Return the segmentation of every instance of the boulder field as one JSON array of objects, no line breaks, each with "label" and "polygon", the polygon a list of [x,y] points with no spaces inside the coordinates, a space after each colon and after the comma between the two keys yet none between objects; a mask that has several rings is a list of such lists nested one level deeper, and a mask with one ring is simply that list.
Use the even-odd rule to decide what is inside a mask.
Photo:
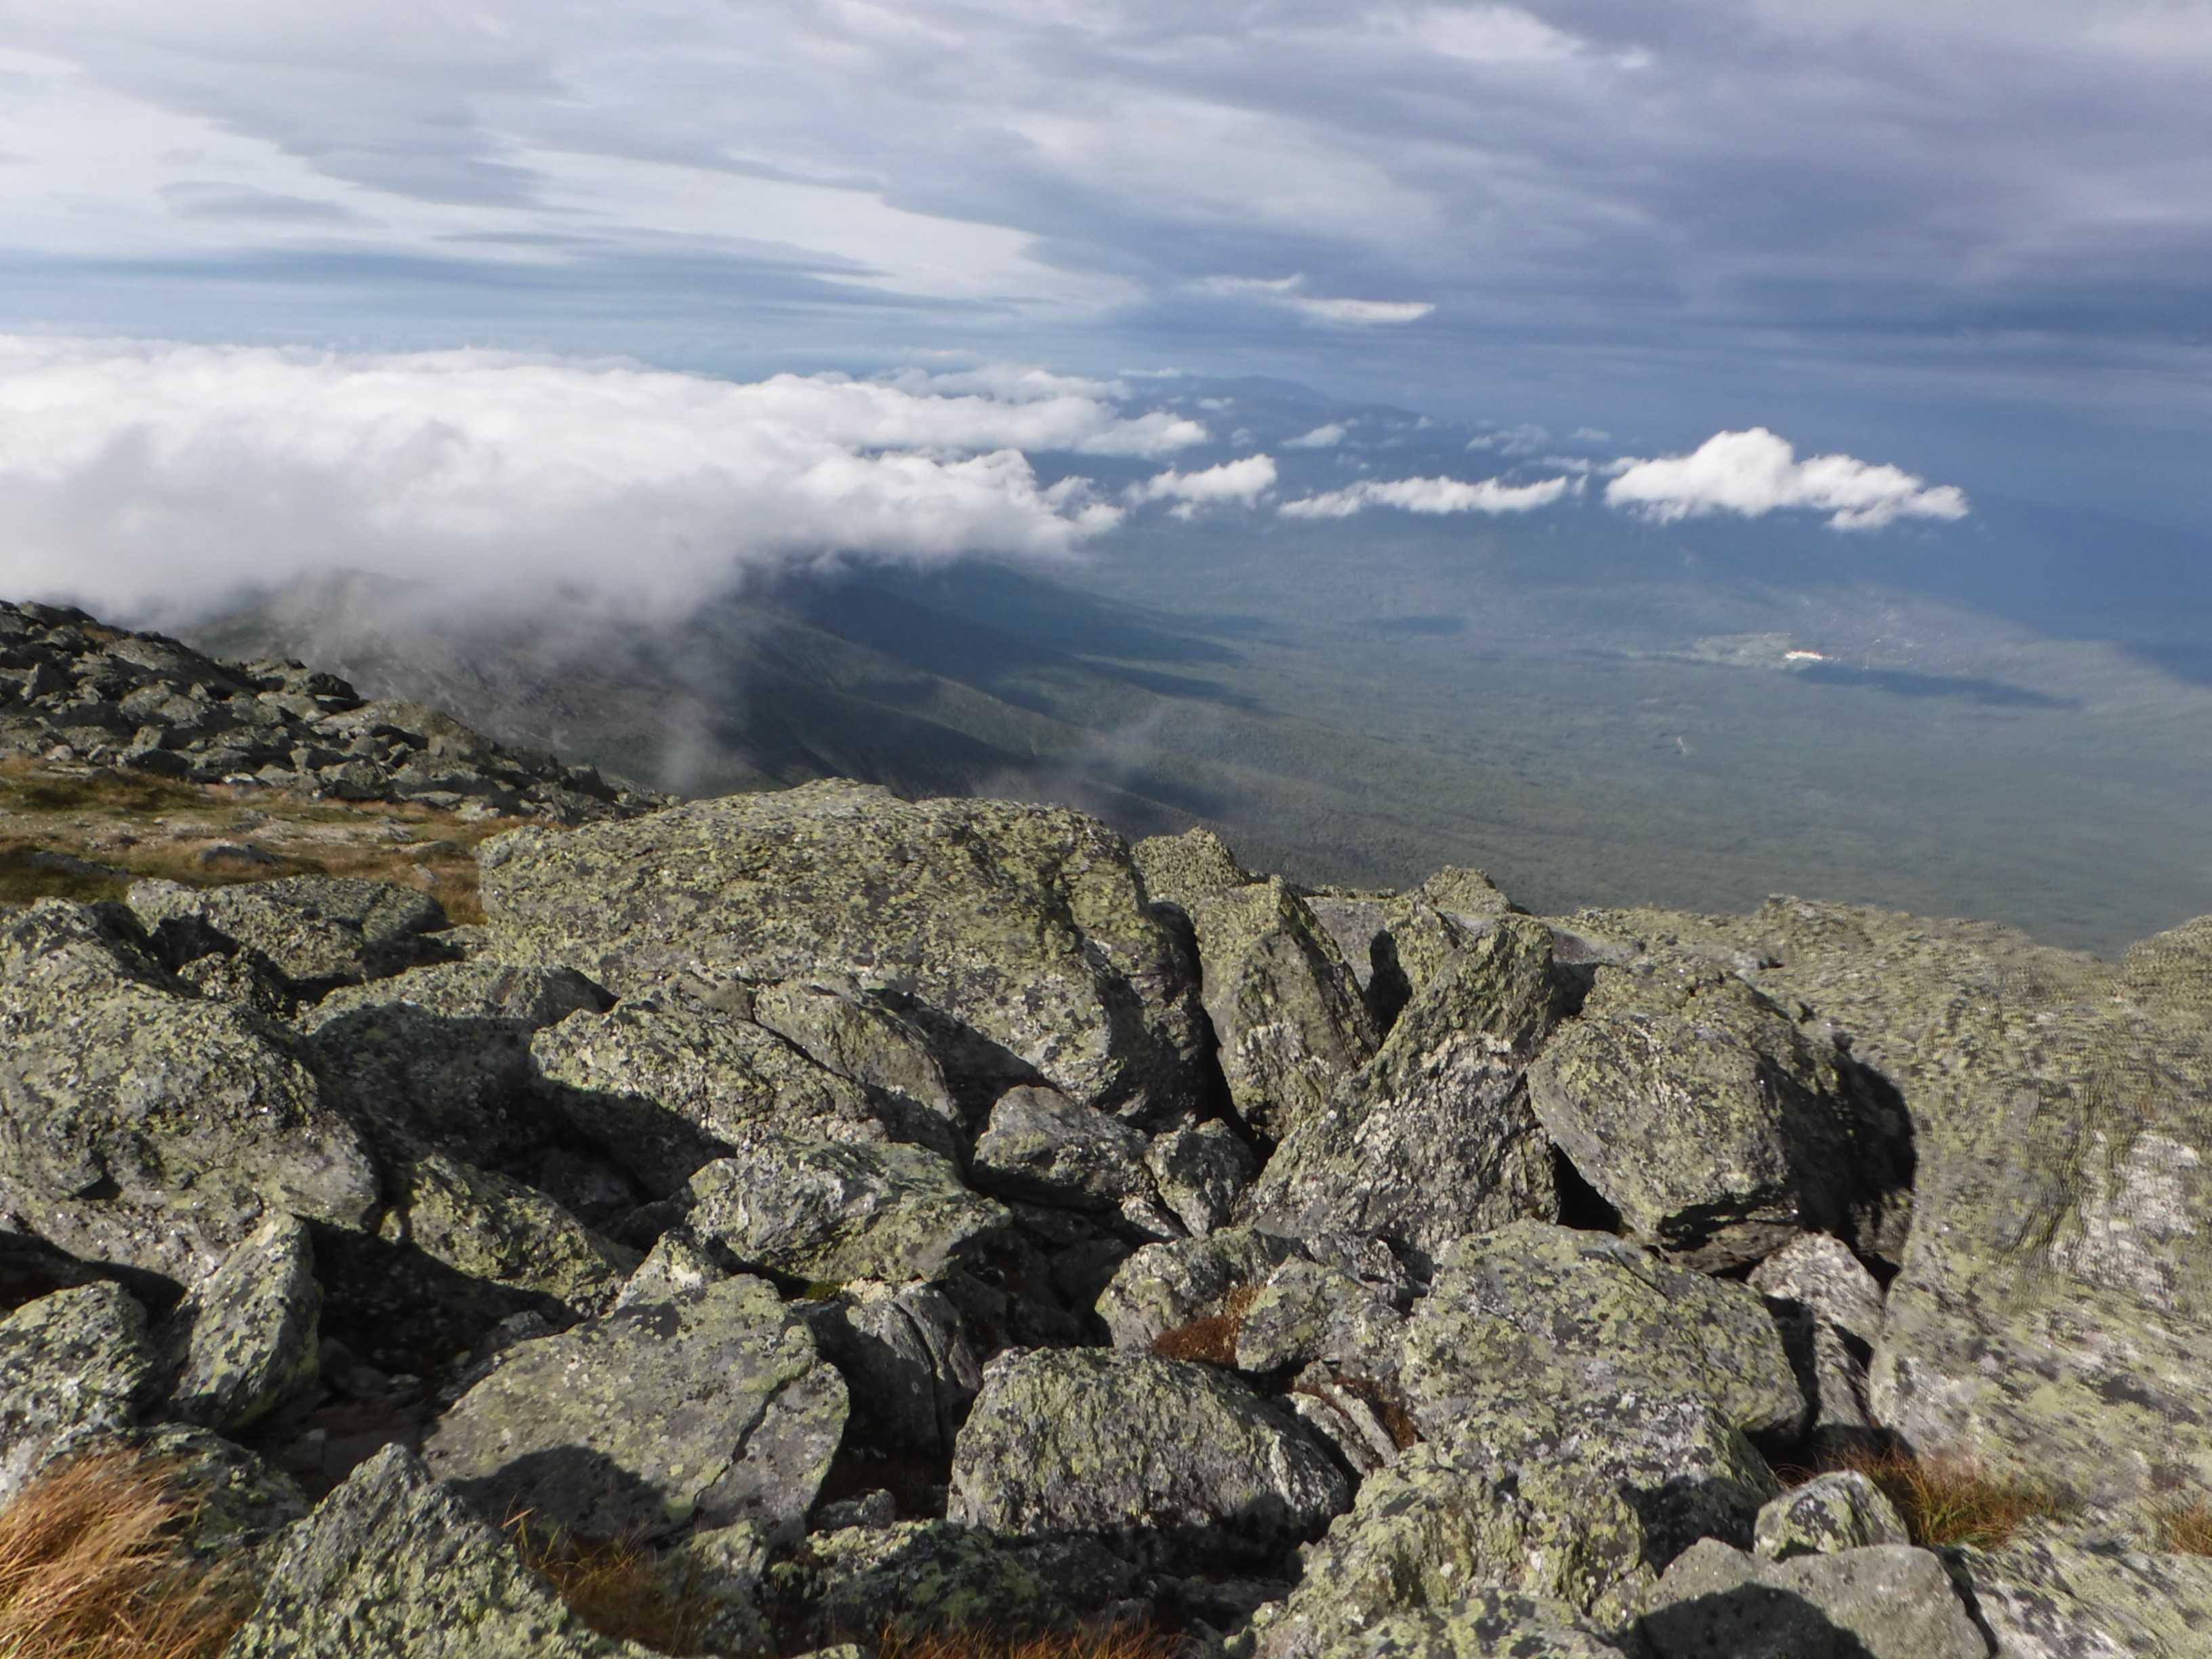
[{"label": "boulder field", "polygon": [[[750,1659],[957,1626],[1021,1633],[1135,1620],[1231,1658],[2077,1659],[2212,1654],[2212,1566],[2175,1525],[2212,1503],[2212,918],[2104,962],[1996,928],[1780,898],[1748,917],[1629,911],[1528,916],[1476,871],[1447,871],[1404,894],[1314,893],[1246,869],[1207,831],[1136,844],[1073,811],[979,799],[908,800],[847,781],[660,808],[558,775],[575,824],[516,830],[482,849],[483,925],[451,927],[433,900],[373,882],[304,876],[203,893],[145,881],[118,904],[46,901],[0,915],[0,1506],[64,1459],[109,1446],[147,1451],[213,1494],[194,1542],[259,1587],[230,1659],[643,1655],[556,1594],[526,1539],[617,1541],[702,1613],[686,1651]],[[343,695],[307,681],[279,691],[131,647],[123,662],[187,684],[136,697],[132,744],[214,769],[281,716],[341,735]],[[1936,1537],[1879,1474],[1943,1469],[2039,1500],[2004,1535]],[[103,645],[89,667],[10,666],[41,708],[124,674]]]}]

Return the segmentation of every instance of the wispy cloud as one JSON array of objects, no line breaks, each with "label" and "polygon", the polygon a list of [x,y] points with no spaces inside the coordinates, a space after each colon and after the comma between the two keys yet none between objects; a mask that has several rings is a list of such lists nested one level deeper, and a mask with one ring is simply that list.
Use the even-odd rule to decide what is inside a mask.
[{"label": "wispy cloud", "polygon": [[1277,279],[1214,275],[1192,284],[1196,292],[1216,297],[1250,299],[1293,312],[1312,321],[1354,326],[1404,325],[1430,315],[1436,308],[1433,302],[1321,296],[1305,293],[1306,279],[1301,273]]},{"label": "wispy cloud", "polygon": [[1341,422],[1328,422],[1317,427],[1300,435],[1284,441],[1283,447],[1299,449],[1316,449],[1333,447],[1341,443],[1346,434],[1347,428]]},{"label": "wispy cloud", "polygon": [[1272,457],[1261,453],[1187,473],[1170,469],[1131,487],[1124,494],[1133,505],[1170,500],[1178,504],[1170,510],[1178,517],[1191,518],[1204,507],[1225,504],[1252,506],[1277,482],[1277,466]]},{"label": "wispy cloud", "polygon": [[[221,599],[228,589],[344,566],[513,595],[567,583],[645,605],[681,605],[754,573],[848,557],[929,563],[977,553],[1060,559],[1123,516],[1079,477],[1046,486],[1030,465],[1031,451],[1153,458],[1205,438],[1202,425],[1170,412],[1128,413],[1098,384],[986,370],[899,383],[787,374],[744,384],[625,364],[464,352],[388,356],[312,356],[265,349],[0,338],[0,591],[126,611]],[[1178,478],[1162,493],[1189,500],[1236,497],[1269,462],[1254,459]]]},{"label": "wispy cloud", "polygon": [[1828,526],[1840,530],[1876,529],[1905,516],[1949,521],[1966,517],[1971,508],[1965,493],[1954,485],[1935,485],[1894,465],[1873,464],[1839,453],[1797,460],[1791,443],[1765,428],[1717,434],[1689,454],[1660,459],[1623,460],[1606,490],[1607,503],[1663,522],[1722,512],[1757,519],[1778,509],[1807,509],[1829,513]]},{"label": "wispy cloud", "polygon": [[1284,516],[1310,519],[1348,518],[1369,507],[1389,507],[1423,514],[1474,513],[1504,514],[1530,511],[1555,503],[1575,486],[1572,480],[1561,477],[1526,484],[1507,484],[1496,477],[1472,482],[1436,476],[1388,481],[1364,480],[1342,489],[1283,502],[1278,510]]}]

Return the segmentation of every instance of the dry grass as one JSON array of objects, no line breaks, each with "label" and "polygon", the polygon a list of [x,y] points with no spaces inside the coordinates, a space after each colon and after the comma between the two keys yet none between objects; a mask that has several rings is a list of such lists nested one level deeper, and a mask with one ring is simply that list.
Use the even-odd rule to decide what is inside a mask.
[{"label": "dry grass", "polygon": [[82,1456],[40,1474],[0,1515],[0,1654],[6,1659],[215,1659],[248,1613],[255,1597],[246,1579],[195,1559],[179,1540],[194,1504],[173,1489],[172,1468],[128,1453]]},{"label": "dry grass", "polygon": [[1999,1548],[2031,1521],[2064,1516],[2072,1506],[2050,1487],[1995,1473],[1971,1458],[1952,1455],[1917,1458],[1898,1448],[1856,1451],[1833,1460],[1820,1470],[1790,1472],[1803,1480],[1822,1471],[1849,1470],[1863,1474],[1896,1507],[1914,1544],[1928,1548],[1962,1546],[1986,1549]]},{"label": "dry grass", "polygon": [[[642,1544],[625,1540],[600,1540],[530,1525],[527,1514],[512,1518],[506,1527],[524,1561],[544,1578],[583,1624],[603,1636],[631,1641],[667,1656],[703,1655],[714,1607],[672,1582],[658,1557]],[[1,1648],[0,1659],[13,1659]]]},{"label": "dry grass", "polygon": [[1261,1287],[1255,1284],[1233,1286],[1221,1299],[1215,1312],[1158,1335],[1152,1344],[1152,1352],[1161,1358],[1233,1366],[1243,1319],[1257,1299]]},{"label": "dry grass", "polygon": [[1018,1638],[984,1627],[966,1626],[911,1636],[902,1633],[896,1626],[886,1628],[875,1644],[878,1659],[1182,1659],[1189,1646],[1182,1638],[1148,1624],[1124,1623],[1097,1628],[1080,1628]]},{"label": "dry grass", "polygon": [[[200,785],[15,757],[0,760],[0,904],[21,904],[50,896],[86,901],[120,897],[131,879],[157,877],[202,887],[298,874],[362,876],[431,892],[459,924],[483,921],[476,852],[481,842],[526,820],[468,817],[408,804],[323,800],[284,791],[222,785]],[[275,856],[275,865],[233,866],[202,862],[210,848],[247,842]],[[120,871],[118,877],[56,867],[39,854],[58,854]]]},{"label": "dry grass", "polygon": [[2212,1504],[2199,1502],[2192,1504],[2171,1503],[2158,1510],[2156,1518],[2160,1548],[2165,1552],[2212,1557]]}]

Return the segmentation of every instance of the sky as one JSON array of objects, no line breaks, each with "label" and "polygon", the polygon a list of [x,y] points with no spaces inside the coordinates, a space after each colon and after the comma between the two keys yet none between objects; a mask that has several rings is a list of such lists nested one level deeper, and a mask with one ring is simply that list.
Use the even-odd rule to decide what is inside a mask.
[{"label": "sky", "polygon": [[[186,547],[228,570],[313,523],[336,526],[324,555],[507,570],[554,532],[637,535],[672,588],[728,543],[782,561],[862,544],[916,561],[977,550],[1058,558],[1147,512],[1543,512],[1571,499],[1662,520],[1706,513],[1816,514],[1841,532],[1963,520],[2000,496],[2203,530],[2212,372],[2212,0],[1568,0],[1522,6],[1262,0],[0,0],[0,509],[16,526],[0,578],[137,594]],[[1232,418],[1174,404],[1176,378],[1255,374],[1435,415],[1477,434],[1449,471],[1297,483],[1286,471],[1345,450],[1340,421],[1238,446]],[[1113,482],[1035,465],[1042,453],[1115,457]]]}]

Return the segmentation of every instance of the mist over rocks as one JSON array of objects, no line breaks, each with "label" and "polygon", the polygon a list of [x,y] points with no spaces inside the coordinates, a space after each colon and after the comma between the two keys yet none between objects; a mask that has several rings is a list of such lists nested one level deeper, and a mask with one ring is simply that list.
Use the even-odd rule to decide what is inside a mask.
[{"label": "mist over rocks", "polygon": [[[1024,1632],[1147,1620],[1221,1659],[1425,1656],[2197,1655],[2212,1621],[2212,1574],[2175,1545],[2174,1515],[2210,1503],[2212,921],[2172,930],[2111,963],[1992,928],[1784,898],[1747,917],[1632,910],[1526,915],[1479,872],[1447,872],[1403,894],[1310,895],[1204,835],[1137,846],[1076,811],[830,783],[672,806],[568,788],[556,764],[512,798],[539,819],[483,847],[484,924],[459,927],[421,893],[358,878],[137,884],[103,903],[50,898],[0,915],[0,1501],[81,1452],[166,1446],[236,1498],[226,1551],[260,1597],[229,1656],[635,1655],[564,1602],[518,1544],[517,1510],[570,1541],[627,1540],[653,1582],[702,1612],[696,1653],[759,1659],[948,1626]],[[143,679],[218,672],[81,617],[18,607],[2,721],[31,757],[104,730]],[[2037,1514],[2007,1538],[1935,1539],[1863,1474],[1799,1475],[1856,1447],[2038,1488]]]}]

